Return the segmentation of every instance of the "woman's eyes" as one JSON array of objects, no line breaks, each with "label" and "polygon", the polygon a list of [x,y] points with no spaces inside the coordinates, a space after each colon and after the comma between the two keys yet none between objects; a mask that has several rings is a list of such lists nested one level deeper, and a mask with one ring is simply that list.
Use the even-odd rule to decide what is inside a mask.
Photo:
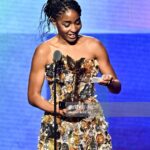
[{"label": "woman's eyes", "polygon": [[[71,23],[66,23],[68,22],[62,24],[66,27],[69,27]],[[79,20],[75,22],[76,25],[80,25],[81,23],[81,21]]]},{"label": "woman's eyes", "polygon": [[81,23],[81,21],[79,20],[75,22],[77,23],[75,24],[80,25]]},{"label": "woman's eyes", "polygon": [[70,23],[65,23],[63,24],[65,27],[69,27],[70,25]]}]

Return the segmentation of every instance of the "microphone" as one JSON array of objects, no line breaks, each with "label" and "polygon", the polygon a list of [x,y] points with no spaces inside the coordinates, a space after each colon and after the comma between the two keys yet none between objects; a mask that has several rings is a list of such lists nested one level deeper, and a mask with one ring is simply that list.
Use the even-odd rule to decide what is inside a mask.
[{"label": "microphone", "polygon": [[53,61],[57,63],[57,62],[61,60],[62,56],[61,52],[58,50],[56,50],[53,55]]}]

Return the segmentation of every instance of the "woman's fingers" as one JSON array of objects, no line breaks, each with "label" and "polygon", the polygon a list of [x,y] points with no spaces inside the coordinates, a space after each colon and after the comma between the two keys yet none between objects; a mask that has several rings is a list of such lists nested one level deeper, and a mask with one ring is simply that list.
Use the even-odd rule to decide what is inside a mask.
[{"label": "woman's fingers", "polygon": [[63,115],[67,114],[66,113],[64,109],[62,109],[61,111],[60,109],[60,114]]},{"label": "woman's fingers", "polygon": [[63,115],[65,115],[67,111],[66,109],[59,109],[59,107],[57,107],[57,110],[56,110],[58,114]]},{"label": "woman's fingers", "polygon": [[112,75],[108,74],[103,74],[100,81],[100,84],[107,86],[110,84],[113,78]]}]

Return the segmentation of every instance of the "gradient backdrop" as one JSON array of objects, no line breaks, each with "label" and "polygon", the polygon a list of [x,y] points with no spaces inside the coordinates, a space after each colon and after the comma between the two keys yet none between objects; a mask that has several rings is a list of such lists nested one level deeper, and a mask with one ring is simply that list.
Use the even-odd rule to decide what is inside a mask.
[{"label": "gradient backdrop", "polygon": [[[96,37],[104,44],[109,54],[111,62],[118,76],[122,83],[122,92],[118,95],[111,94],[105,87],[96,85],[98,97],[103,107],[106,118],[109,123],[109,132],[111,133],[113,141],[113,150],[150,150],[150,118],[150,83],[149,76],[150,64],[149,60],[150,54],[150,1],[146,0],[141,1],[139,0],[110,0],[112,1],[104,0],[78,0],[82,8],[83,12],[82,16],[83,26],[82,33]],[[40,125],[40,121],[43,114],[43,111],[33,107],[28,104],[27,95],[28,78],[32,56],[37,45],[41,43],[38,35],[38,31],[37,27],[39,22],[40,11],[42,6],[45,1],[43,0],[34,1],[28,0],[1,0],[0,3],[0,149],[5,150],[35,150],[36,148]],[[42,94],[45,98],[49,98],[47,83],[45,83],[43,89]]]}]

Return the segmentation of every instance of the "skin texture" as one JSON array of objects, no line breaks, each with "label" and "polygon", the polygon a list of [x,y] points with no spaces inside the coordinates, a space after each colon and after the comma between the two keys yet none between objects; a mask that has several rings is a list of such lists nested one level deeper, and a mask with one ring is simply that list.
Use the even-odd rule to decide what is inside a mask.
[{"label": "skin texture", "polygon": [[[67,55],[71,56],[74,60],[78,60],[82,57],[89,59],[96,58],[99,64],[100,71],[102,75],[102,78],[99,83],[100,84],[108,87],[109,91],[113,93],[119,93],[121,89],[121,85],[110,63],[109,58],[107,52],[105,48],[100,41],[92,37],[85,36],[81,35],[78,34],[82,26],[80,19],[80,17],[77,12],[71,9],[69,9],[63,14],[58,18],[55,20],[53,20],[53,25],[57,28],[58,32],[58,34],[54,37],[41,44],[37,47],[33,56],[31,69],[29,79],[28,92],[28,96],[29,102],[30,104],[43,110],[49,112],[53,112],[53,104],[50,103],[41,96],[41,91],[42,87],[45,77],[45,65],[53,62],[53,54],[55,50],[60,50],[62,54],[66,56]],[[65,110],[60,110],[57,106],[57,112],[62,115],[65,113]]]}]

